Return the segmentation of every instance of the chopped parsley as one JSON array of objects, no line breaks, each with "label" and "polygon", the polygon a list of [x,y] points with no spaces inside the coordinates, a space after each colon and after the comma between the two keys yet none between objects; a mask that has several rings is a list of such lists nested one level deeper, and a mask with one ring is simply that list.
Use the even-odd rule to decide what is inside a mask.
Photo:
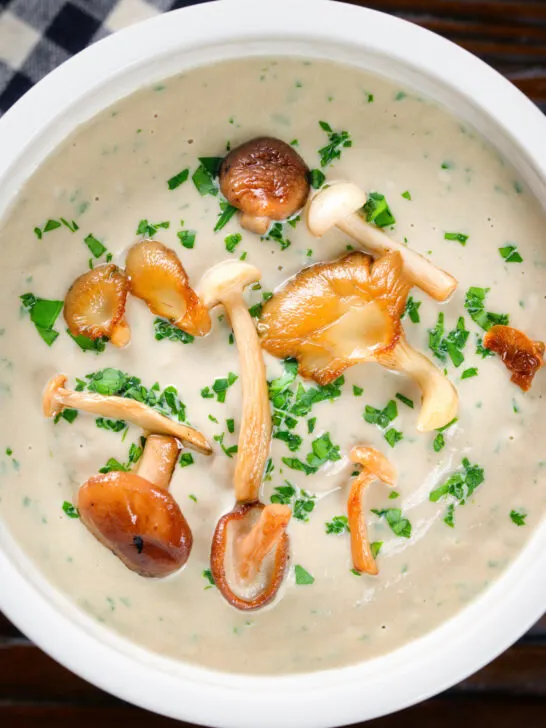
[{"label": "chopped parsley", "polygon": [[73,220],[70,222],[65,219],[61,217],[59,220],[53,219],[48,219],[43,228],[37,227],[34,228],[34,232],[38,239],[41,240],[44,233],[60,228],[61,226],[65,227],[73,233],[80,229],[79,228],[78,224]]},{"label": "chopped parsley", "polygon": [[283,224],[279,222],[275,222],[268,231],[266,235],[262,236],[261,240],[272,240],[280,246],[281,250],[285,250],[291,245],[291,241],[284,235],[284,229]]},{"label": "chopped parsley", "polygon": [[306,455],[306,462],[296,458],[282,458],[283,463],[292,469],[303,472],[307,475],[315,474],[320,467],[329,461],[334,462],[341,459],[340,451],[340,447],[332,443],[329,433],[325,433],[311,442],[311,452]]},{"label": "chopped parsley", "polygon": [[294,518],[306,523],[309,519],[309,514],[313,511],[315,506],[316,496],[302,489],[298,489],[286,479],[283,486],[276,487],[270,498],[271,503],[274,503],[292,506]]},{"label": "chopped parsley", "polygon": [[511,510],[510,517],[514,524],[518,526],[524,526],[526,525],[525,521],[527,514],[521,511]]},{"label": "chopped parsley", "polygon": [[297,451],[300,447],[302,443],[302,437],[287,430],[278,430],[273,434],[273,438],[280,440],[286,443],[288,448],[292,452]]},{"label": "chopped parsley", "polygon": [[406,305],[402,318],[408,315],[412,323],[416,324],[420,323],[420,318],[419,309],[422,302],[414,300],[412,296],[409,296]]},{"label": "chopped parsley", "polygon": [[407,190],[401,194],[402,197],[406,199],[411,201],[412,200],[411,193]]},{"label": "chopped parsley", "polygon": [[445,438],[443,433],[454,424],[459,420],[455,418],[443,427],[437,429],[438,434],[435,438],[433,442],[433,448],[435,452],[440,452],[445,446]]},{"label": "chopped parsley", "polygon": [[396,398],[408,407],[413,409],[414,407],[414,403],[411,399],[400,393],[396,393]]},{"label": "chopped parsley", "polygon": [[195,245],[196,231],[192,229],[187,230],[182,230],[177,233],[177,237],[179,238],[181,245],[187,249],[193,249]]},{"label": "chopped parsley", "polygon": [[310,184],[313,189],[319,189],[324,183],[326,178],[324,174],[321,170],[317,169],[312,169],[309,174],[309,178]]},{"label": "chopped parsley", "polygon": [[187,168],[178,173],[172,177],[167,181],[168,189],[170,190],[174,190],[185,182],[186,182],[189,176],[189,169]]},{"label": "chopped parsley", "polygon": [[[99,473],[103,473],[103,474],[116,471],[129,472],[134,464],[140,460],[143,452],[143,447],[133,444],[130,446],[127,463],[122,463],[114,458],[109,458],[105,466],[99,469]],[[140,440],[144,441],[144,437]]]},{"label": "chopped parsley", "polygon": [[54,418],[54,424],[57,424],[62,418],[70,424],[74,422],[78,415],[78,409],[67,408],[62,410],[62,412],[57,413]]},{"label": "chopped parsley", "polygon": [[154,321],[154,325],[155,339],[159,341],[165,339],[186,344],[191,344],[194,340],[194,336],[180,329],[164,319],[157,317]]},{"label": "chopped parsley", "polygon": [[352,142],[350,135],[347,131],[334,132],[329,124],[324,121],[319,121],[320,128],[327,133],[328,139],[328,144],[318,150],[320,157],[320,164],[323,169],[337,159],[340,159],[342,150],[352,146]]},{"label": "chopped parsley", "polygon": [[206,387],[201,390],[201,396],[204,398],[214,398],[215,394],[218,402],[223,403],[225,402],[227,391],[237,380],[239,377],[230,371],[227,378],[220,378],[215,380],[211,388]]},{"label": "chopped parsley", "polygon": [[113,432],[120,432],[126,428],[126,422],[122,420],[113,420],[101,417],[97,417],[96,420],[96,426],[99,428],[112,431]]},{"label": "chopped parsley", "polygon": [[445,331],[444,322],[444,313],[440,312],[438,316],[438,320],[434,329],[429,329],[429,347],[435,356],[443,362],[445,362],[448,354],[455,367],[459,367],[464,361],[464,355],[462,351],[466,345],[470,332],[466,330],[464,317],[459,317],[457,323],[456,328],[450,332],[447,336],[444,336]]},{"label": "chopped parsley", "polygon": [[187,467],[193,464],[194,464],[194,459],[192,453],[188,452],[183,452],[180,457],[179,460],[179,465],[182,467]]},{"label": "chopped parsley", "polygon": [[294,572],[295,570],[295,579],[297,585],[310,585],[315,582],[315,578],[307,571],[300,565],[295,565]]},{"label": "chopped parsley", "polygon": [[485,478],[483,469],[477,465],[472,465],[467,457],[462,459],[462,467],[448,478],[446,482],[431,492],[429,496],[430,501],[435,502],[445,497],[450,496],[454,499],[453,507],[446,517],[450,526],[454,525],[454,512],[455,505],[460,506],[464,505],[479,485],[483,483]]},{"label": "chopped parsley", "polygon": [[384,438],[393,449],[397,443],[404,439],[403,433],[399,431],[394,428],[389,428],[384,434]]},{"label": "chopped parsley", "polygon": [[407,518],[403,517],[401,509],[397,508],[389,508],[387,509],[372,509],[372,513],[376,514],[379,518],[385,518],[392,531],[398,536],[405,538],[410,538],[412,530],[411,522]]},{"label": "chopped parsley", "polygon": [[342,515],[338,516],[334,516],[331,521],[325,523],[325,528],[326,534],[342,534],[350,531],[348,520],[347,516]]},{"label": "chopped parsley", "polygon": [[505,246],[498,249],[502,258],[508,263],[520,263],[524,261],[517,249],[517,245],[509,244]]},{"label": "chopped parsley", "polygon": [[232,233],[234,234],[227,235],[224,240],[226,249],[228,252],[233,253],[238,245],[242,239],[242,235],[239,233]]},{"label": "chopped parsley", "polygon": [[142,384],[140,379],[113,368],[107,368],[86,375],[85,379],[77,379],[76,391],[88,391],[107,396],[119,396],[141,402],[151,407],[163,415],[176,419],[181,422],[186,422],[186,408],[179,398],[177,389],[173,386],[167,386],[163,391],[157,382],[149,389]]},{"label": "chopped parsley", "polygon": [[146,238],[153,238],[155,235],[158,229],[169,229],[170,225],[170,222],[166,221],[155,223],[151,223],[146,219],[142,219],[139,223],[137,229],[136,234],[142,236]]},{"label": "chopped parsley", "polygon": [[78,519],[80,516],[78,511],[76,507],[71,503],[65,500],[62,505],[62,509],[65,514],[70,518],[74,519]]},{"label": "chopped parsley", "polygon": [[216,224],[214,228],[214,232],[217,232],[224,228],[225,226],[231,219],[237,211],[237,208],[233,206],[226,201],[221,200],[219,201],[220,211]]},{"label": "chopped parsley", "polygon": [[465,307],[471,317],[480,327],[486,331],[490,329],[493,325],[509,325],[509,314],[499,314],[485,311],[485,301],[489,288],[470,287],[466,294]]},{"label": "chopped parsley", "polygon": [[216,585],[215,584],[214,578],[210,569],[206,569],[202,571],[202,577],[209,583],[203,588],[208,589],[209,589]]},{"label": "chopped parsley", "polygon": [[462,372],[461,379],[463,380],[474,377],[478,375],[478,369],[474,367],[466,369]]},{"label": "chopped parsley", "polygon": [[373,223],[379,227],[385,227],[395,225],[396,220],[391,211],[384,195],[377,192],[370,192],[363,209],[366,214],[367,221]]},{"label": "chopped parsley", "polygon": [[455,524],[454,516],[455,506],[453,503],[450,503],[446,511],[446,514],[443,520],[449,527],[454,528]]},{"label": "chopped parsley", "polygon": [[368,423],[377,425],[384,430],[398,415],[398,410],[396,402],[394,400],[390,400],[386,407],[381,410],[375,408],[369,405],[366,405],[363,417]]},{"label": "chopped parsley", "polygon": [[107,337],[100,337],[96,339],[92,339],[84,335],[79,335],[75,336],[67,329],[67,333],[83,352],[92,351],[98,354],[104,352],[106,344],[108,340]]},{"label": "chopped parsley", "polygon": [[195,171],[192,176],[192,180],[200,195],[205,196],[209,195],[218,196],[218,188],[215,179],[218,177],[220,166],[222,162],[222,157],[199,157],[200,166]]},{"label": "chopped parsley", "polygon": [[235,430],[235,423],[234,419],[230,418],[226,420],[226,425],[227,429],[230,434],[233,434]]},{"label": "chopped parsley", "polygon": [[459,242],[461,245],[465,246],[469,236],[465,234],[458,232],[446,232],[444,235],[444,239],[446,240]]},{"label": "chopped parsley", "polygon": [[315,417],[308,419],[307,424],[308,434],[312,434],[314,432],[316,424],[317,419],[318,418]]},{"label": "chopped parsley", "polygon": [[31,321],[33,322],[41,338],[50,346],[52,345],[59,335],[59,333],[53,329],[53,327],[64,305],[64,301],[51,300],[40,298],[31,293],[27,293],[20,296],[23,307],[29,312]]},{"label": "chopped parsley", "polygon": [[363,388],[360,387],[356,385],[353,385],[353,394],[356,398],[357,397],[362,395],[364,391]]},{"label": "chopped parsley", "polygon": [[390,499],[397,499],[400,495],[398,491],[392,490],[394,491],[391,491],[388,497]]},{"label": "chopped parsley", "polygon": [[371,551],[374,558],[376,558],[379,554],[383,545],[383,541],[375,541],[370,544]]},{"label": "chopped parsley", "polygon": [[482,359],[495,356],[494,352],[484,347],[482,337],[476,334],[476,355],[482,356]]}]

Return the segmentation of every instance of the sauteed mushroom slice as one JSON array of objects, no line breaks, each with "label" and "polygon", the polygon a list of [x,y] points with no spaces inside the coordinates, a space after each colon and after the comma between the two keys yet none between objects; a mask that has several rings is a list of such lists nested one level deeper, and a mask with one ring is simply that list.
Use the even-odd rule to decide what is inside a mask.
[{"label": "sauteed mushroom slice", "polygon": [[203,336],[210,331],[211,323],[209,313],[189,284],[189,280],[182,264],[174,251],[157,241],[147,240],[135,244],[130,248],[126,260],[126,271],[130,279],[130,290],[133,295],[144,300],[152,312],[167,319],[180,329],[192,335]]},{"label": "sauteed mushroom slice", "polygon": [[210,308],[219,305],[223,305],[232,327],[239,354],[243,404],[234,481],[236,501],[240,503],[257,501],[270,446],[271,432],[271,417],[264,361],[254,322],[248,311],[243,295],[244,288],[260,280],[261,272],[247,263],[229,260],[212,267],[204,274],[199,287],[200,294],[205,305]]},{"label": "sauteed mushroom slice", "polygon": [[113,264],[100,266],[81,275],[74,281],[65,298],[64,315],[70,333],[75,336],[83,335],[93,340],[106,336],[117,347],[125,346],[130,341],[130,329],[124,317],[127,294],[129,289],[129,282],[123,271]]},{"label": "sauteed mushroom slice", "polygon": [[247,611],[261,608],[273,600],[283,581],[289,559],[289,540],[285,530],[292,512],[287,506],[273,504],[265,506],[259,502],[236,505],[234,510],[222,517],[218,523],[213,538],[211,553],[211,569],[216,585],[226,600],[233,606],[240,610]]},{"label": "sauteed mushroom slice", "polygon": [[150,407],[138,401],[118,396],[105,396],[95,393],[73,391],[65,387],[67,377],[62,374],[56,374],[48,383],[44,391],[42,403],[44,415],[48,417],[53,417],[67,408],[80,409],[106,418],[127,420],[139,426],[145,431],[173,436],[189,447],[207,455],[211,454],[212,449],[203,434],[193,428],[173,420],[157,412]]},{"label": "sauteed mushroom slice", "polygon": [[410,248],[393,240],[378,228],[366,222],[359,212],[366,202],[366,194],[354,184],[346,182],[333,182],[320,190],[310,199],[307,208],[307,222],[310,232],[319,238],[335,226],[377,256],[389,252],[399,252],[403,259],[405,274],[410,281],[438,301],[444,301],[451,295],[457,286],[457,280],[450,275]]},{"label": "sauteed mushroom slice", "polygon": [[411,284],[403,274],[403,262],[400,252],[390,252],[375,261],[362,252],[354,252],[337,261],[316,264],[300,271],[264,305],[260,325],[262,346],[271,354],[280,358],[298,358],[300,374],[325,386],[339,377],[345,369],[357,363],[374,361],[390,369],[406,373],[417,383],[421,390],[423,399],[418,425],[419,431],[429,431],[445,425],[455,417],[458,401],[456,390],[446,377],[425,357],[411,348],[405,340],[400,320]]},{"label": "sauteed mushroom slice", "polygon": [[265,234],[272,220],[283,220],[290,217],[303,207],[309,194],[309,170],[303,159],[292,147],[281,140],[269,137],[260,137],[251,140],[234,149],[225,157],[220,168],[220,186],[222,193],[231,205],[242,211],[240,222],[243,227],[255,233]]},{"label": "sauteed mushroom slice", "polygon": [[361,465],[361,473],[353,479],[348,500],[348,519],[350,531],[351,547],[353,566],[357,571],[374,575],[379,572],[368,540],[366,522],[363,504],[363,494],[366,487],[376,480],[380,480],[394,487],[396,479],[396,472],[393,466],[383,454],[373,448],[361,446],[355,446],[350,453],[350,461]]},{"label": "sauteed mushroom slice", "polygon": [[512,327],[500,325],[495,325],[484,335],[483,346],[499,355],[507,368],[512,374],[511,381],[520,387],[523,391],[527,391],[531,388],[534,377],[539,369],[544,366],[545,343],[538,341],[534,341],[521,331]]},{"label": "sauteed mushroom slice", "polygon": [[94,476],[81,486],[78,495],[78,508],[82,522],[95,537],[115,554],[130,569],[145,577],[163,577],[179,569],[186,563],[192,549],[192,536],[191,531],[177,503],[167,490],[179,452],[179,445],[173,437],[161,435],[149,435],[137,472],[112,472]]}]

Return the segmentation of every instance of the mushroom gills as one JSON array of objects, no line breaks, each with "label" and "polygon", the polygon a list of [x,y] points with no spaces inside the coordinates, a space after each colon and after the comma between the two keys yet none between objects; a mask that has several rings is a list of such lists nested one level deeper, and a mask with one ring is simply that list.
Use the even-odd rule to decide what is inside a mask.
[{"label": "mushroom gills", "polygon": [[177,503],[167,490],[155,486],[137,474],[122,472],[95,475],[82,485],[78,493],[78,508],[82,522],[95,537],[115,554],[129,569],[147,577],[163,577],[181,568],[186,562],[191,552],[192,542],[191,531]]},{"label": "mushroom gills", "polygon": [[127,294],[129,290],[129,282],[123,271],[113,264],[101,265],[81,275],[74,282],[65,296],[64,316],[70,333],[74,336],[84,336],[93,340],[103,337],[109,338],[112,344],[120,348],[130,342],[130,329],[124,318]]},{"label": "mushroom gills", "polygon": [[[289,539],[286,533],[286,526],[291,514],[290,509],[284,507],[282,512],[273,511],[264,517],[264,510],[273,508],[257,502],[237,506],[233,511],[223,516],[218,523],[213,539],[211,554],[211,569],[216,584],[222,594],[231,605],[241,610],[253,610],[264,606],[274,599],[282,583],[288,562]],[[273,533],[264,533],[263,527],[274,522]]]}]

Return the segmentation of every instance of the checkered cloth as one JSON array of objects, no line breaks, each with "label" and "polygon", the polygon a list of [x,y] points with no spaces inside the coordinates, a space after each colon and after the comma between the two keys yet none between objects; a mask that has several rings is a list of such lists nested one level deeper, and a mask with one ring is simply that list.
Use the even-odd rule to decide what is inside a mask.
[{"label": "checkered cloth", "polygon": [[208,1],[204,0],[0,0],[0,115],[33,85],[58,65],[90,44],[124,27],[166,11]]}]

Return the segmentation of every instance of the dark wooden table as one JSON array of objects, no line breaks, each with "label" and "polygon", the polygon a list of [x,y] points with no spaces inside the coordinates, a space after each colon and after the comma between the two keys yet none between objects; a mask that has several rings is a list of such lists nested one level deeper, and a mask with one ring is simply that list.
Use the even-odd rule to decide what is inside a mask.
[{"label": "dark wooden table", "polygon": [[[546,0],[527,2],[476,0],[349,0],[352,4],[368,6],[398,15],[449,38],[481,57],[504,74],[546,112]],[[176,725],[175,721],[162,718],[131,706],[95,688],[62,668],[33,645],[0,614],[0,725],[6,728],[60,728],[129,725],[133,728],[157,728]],[[491,726],[498,728],[546,728],[546,618],[544,618],[513,647],[484,669],[442,695],[400,713],[368,723],[371,728],[451,728]]]}]

